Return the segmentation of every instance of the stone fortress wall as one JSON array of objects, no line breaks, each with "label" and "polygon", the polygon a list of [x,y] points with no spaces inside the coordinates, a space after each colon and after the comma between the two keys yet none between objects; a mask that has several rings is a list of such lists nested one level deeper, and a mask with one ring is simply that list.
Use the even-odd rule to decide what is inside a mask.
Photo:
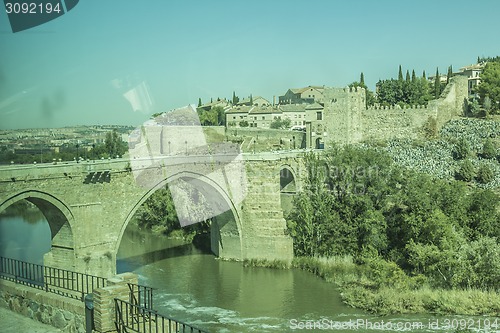
[{"label": "stone fortress wall", "polygon": [[424,136],[426,127],[430,127],[437,131],[449,120],[464,114],[465,102],[468,96],[467,78],[462,76],[454,76],[441,95],[439,99],[429,101],[427,106],[414,106],[407,108],[397,106],[383,107],[365,107],[366,94],[364,88],[325,88],[324,94],[325,98],[323,121],[324,130],[323,137],[325,148],[335,143],[347,144],[373,140],[384,140],[394,138],[419,138]]}]

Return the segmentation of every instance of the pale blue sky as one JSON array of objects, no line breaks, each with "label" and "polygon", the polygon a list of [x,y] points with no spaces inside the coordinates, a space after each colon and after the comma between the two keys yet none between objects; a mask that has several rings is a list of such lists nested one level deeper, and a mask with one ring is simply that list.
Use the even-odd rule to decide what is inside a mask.
[{"label": "pale blue sky", "polygon": [[[411,1],[398,0],[316,1],[272,0],[234,1],[102,0],[82,0],[74,9],[61,17],[38,27],[15,34],[11,32],[5,12],[0,12],[0,128],[55,127],[84,124],[140,124],[154,112],[165,111],[192,103],[196,104],[200,96],[204,102],[217,97],[231,98],[233,89],[240,98],[261,95],[270,100],[291,88],[312,85],[344,86],[359,79],[360,72],[364,72],[366,82],[372,90],[378,80],[396,77],[398,66],[421,73],[434,74],[437,66],[444,74],[449,65],[458,68],[475,62],[478,56],[500,56],[499,29],[500,1],[425,0]],[[138,93],[127,100],[123,94],[134,88]]]}]

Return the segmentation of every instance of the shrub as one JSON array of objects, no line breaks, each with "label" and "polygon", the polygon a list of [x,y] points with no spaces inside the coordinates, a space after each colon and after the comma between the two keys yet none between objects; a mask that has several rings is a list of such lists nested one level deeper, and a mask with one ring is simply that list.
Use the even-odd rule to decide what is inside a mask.
[{"label": "shrub", "polygon": [[471,151],[470,145],[468,141],[464,138],[461,138],[457,143],[455,146],[454,151],[454,158],[458,160],[465,159],[470,155]]},{"label": "shrub", "polygon": [[468,182],[472,180],[474,180],[473,179],[475,175],[475,170],[473,165],[471,161],[467,159],[467,160],[463,161],[457,173],[456,174],[456,179],[461,180]]},{"label": "shrub", "polygon": [[490,182],[494,179],[494,174],[492,169],[486,164],[482,164],[479,168],[477,175],[477,181],[483,184],[486,184]]},{"label": "shrub", "polygon": [[483,144],[482,151],[482,157],[489,159],[495,158],[496,156],[496,148],[494,143],[493,140],[489,139],[486,139]]}]

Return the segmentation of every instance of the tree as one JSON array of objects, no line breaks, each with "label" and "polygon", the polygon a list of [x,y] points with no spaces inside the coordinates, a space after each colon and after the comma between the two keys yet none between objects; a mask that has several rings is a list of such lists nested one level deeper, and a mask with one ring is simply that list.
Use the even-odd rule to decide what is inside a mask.
[{"label": "tree", "polygon": [[251,93],[249,98],[250,100],[250,105],[253,105],[253,98]]},{"label": "tree", "polygon": [[464,138],[461,138],[456,144],[454,148],[454,153],[453,151],[454,158],[458,160],[465,159],[470,155],[471,151],[470,145],[468,141]]},{"label": "tree", "polygon": [[472,163],[469,159],[465,159],[462,163],[457,173],[456,172],[456,177],[458,180],[462,180],[466,182],[469,182],[473,180],[475,176],[475,169]]},{"label": "tree", "polygon": [[365,103],[366,106],[370,106],[375,104],[376,100],[374,93],[368,89],[368,88],[364,82],[364,76],[363,72],[361,72],[360,77],[360,82],[356,82],[356,81],[348,85],[351,88],[361,87],[365,89],[366,98]]},{"label": "tree", "polygon": [[399,66],[398,77],[398,81],[403,81],[403,77],[402,68],[400,64]]},{"label": "tree", "polygon": [[487,96],[491,102],[491,113],[494,114],[499,112],[500,105],[500,62],[488,62],[484,68],[480,76],[481,80],[481,84],[477,86],[477,91],[480,97],[481,104],[485,107],[484,103]]},{"label": "tree", "polygon": [[218,112],[216,108],[211,108],[210,110],[198,109],[198,114],[201,126],[215,126],[219,124],[219,116]]},{"label": "tree", "polygon": [[409,70],[407,70],[406,74],[405,81],[407,84],[411,82],[411,80]]},{"label": "tree", "polygon": [[477,175],[477,181],[483,184],[486,184],[490,182],[494,179],[494,174],[492,170],[489,165],[485,164],[483,164],[479,167]]},{"label": "tree", "polygon": [[136,214],[139,224],[139,226],[144,227],[151,228],[155,226],[163,226],[167,233],[175,229],[181,228],[177,216],[174,203],[170,192],[168,188],[161,188],[154,193],[138,210]]},{"label": "tree", "polygon": [[483,101],[484,116],[487,117],[488,117],[491,111],[492,105],[492,103],[490,97],[487,95],[486,95]]},{"label": "tree", "polygon": [[439,98],[441,93],[441,89],[440,76],[438,68],[436,69],[436,73],[434,81],[434,98],[437,99]]},{"label": "tree", "polygon": [[202,105],[201,97],[200,99],[199,97],[198,103],[198,107],[201,107]]},{"label": "tree", "polygon": [[291,121],[289,118],[282,119],[280,118],[275,118],[270,124],[270,128],[273,129],[287,129],[290,127]]},{"label": "tree", "polygon": [[223,107],[221,106],[216,106],[212,108],[211,111],[217,114],[217,125],[222,126],[224,126],[226,122],[225,112]]},{"label": "tree", "polygon": [[450,80],[453,75],[453,72],[451,64],[448,68],[447,77],[447,84],[448,84]]},{"label": "tree", "polygon": [[248,121],[247,120],[243,120],[239,122],[239,126],[242,127],[248,127],[249,125]]},{"label": "tree", "polygon": [[478,117],[479,116],[481,111],[479,103],[477,98],[472,98],[472,101],[469,101],[468,104],[468,111],[470,115],[474,117]]},{"label": "tree", "polygon": [[105,145],[105,150],[108,155],[108,157],[112,157],[121,156],[126,152],[128,148],[126,143],[121,140],[121,138],[116,130],[112,130],[114,131],[108,132],[106,133],[105,142],[104,147]]},{"label": "tree", "polygon": [[239,102],[239,98],[236,96],[234,91],[233,90],[232,104],[235,105]]},{"label": "tree", "polygon": [[487,138],[484,142],[483,144],[482,151],[482,157],[485,158],[490,159],[495,158],[497,154],[496,152],[496,148],[495,143],[491,138]]}]

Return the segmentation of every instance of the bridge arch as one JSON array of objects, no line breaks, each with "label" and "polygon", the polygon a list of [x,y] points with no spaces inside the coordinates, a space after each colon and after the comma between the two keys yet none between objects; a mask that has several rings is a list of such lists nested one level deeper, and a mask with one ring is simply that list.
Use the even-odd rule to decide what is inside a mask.
[{"label": "bridge arch", "polygon": [[296,192],[297,186],[297,181],[296,183],[297,176],[294,168],[289,164],[282,164],[280,167],[280,190],[282,193],[285,192]]},{"label": "bridge arch", "polygon": [[[130,210],[127,215],[119,233],[114,252],[116,255],[120,245],[125,231],[130,221],[138,210],[157,190],[169,185],[177,180],[187,180],[192,184],[207,198],[213,202],[216,202],[221,210],[225,212],[215,217],[212,221],[211,233],[212,245],[211,243],[213,253],[218,256],[225,252],[224,258],[242,259],[242,231],[241,218],[236,206],[225,189],[212,179],[203,174],[187,171],[181,171],[170,176],[160,181],[150,189],[146,191]],[[231,247],[229,257],[227,254],[227,247]]]},{"label": "bridge arch", "polygon": [[[26,200],[34,204],[41,212],[45,217],[49,225],[51,233],[51,251],[44,256],[44,264],[48,266],[54,266],[66,269],[74,269],[74,260],[75,256],[74,249],[74,241],[72,228],[75,218],[69,206],[64,202],[50,193],[38,190],[28,189],[11,195],[0,203],[0,212],[15,203],[22,200]],[[68,252],[71,252],[70,256]]]},{"label": "bridge arch", "polygon": [[280,204],[284,215],[286,216],[292,211],[293,207],[293,198],[297,191],[297,175],[295,169],[289,164],[282,164],[279,169],[280,195]]}]

